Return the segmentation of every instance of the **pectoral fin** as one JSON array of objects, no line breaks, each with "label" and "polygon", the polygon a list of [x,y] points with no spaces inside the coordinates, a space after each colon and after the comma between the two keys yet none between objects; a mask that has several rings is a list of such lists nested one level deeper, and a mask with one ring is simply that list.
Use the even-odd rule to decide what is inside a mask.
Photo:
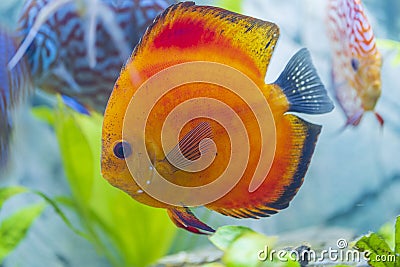
[{"label": "pectoral fin", "polygon": [[168,154],[166,158],[169,162],[179,169],[183,169],[183,168],[188,166],[201,157],[202,153],[207,153],[211,151],[212,143],[211,139],[213,138],[212,128],[208,122],[202,122],[185,135],[179,142]]}]

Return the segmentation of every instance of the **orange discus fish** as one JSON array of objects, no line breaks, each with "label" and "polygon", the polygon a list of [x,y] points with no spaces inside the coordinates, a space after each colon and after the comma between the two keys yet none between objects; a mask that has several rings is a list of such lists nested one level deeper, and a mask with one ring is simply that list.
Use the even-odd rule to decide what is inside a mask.
[{"label": "orange discus fish", "polygon": [[381,56],[376,46],[376,42],[374,34],[366,16],[362,5],[361,0],[329,0],[328,15],[329,36],[331,40],[333,51],[332,57],[333,61],[332,79],[336,97],[347,118],[347,125],[357,126],[360,122],[365,111],[373,111],[382,127],[384,123],[383,118],[374,110],[377,102],[381,94],[381,69],[382,61]]},{"label": "orange discus fish", "polygon": [[[248,163],[239,161],[233,163],[234,167],[243,168],[238,181],[227,193],[206,204],[207,208],[228,216],[239,218],[254,218],[267,217],[287,207],[301,186],[322,127],[306,121],[291,113],[322,114],[332,111],[333,105],[313,65],[308,51],[304,48],[295,54],[274,84],[265,84],[266,71],[279,36],[279,28],[275,24],[210,6],[198,6],[190,1],[171,6],[158,16],[146,32],[123,69],[115,85],[105,112],[102,139],[102,175],[114,186],[123,190],[136,200],[149,206],[167,209],[169,216],[177,226],[192,232],[202,234],[215,231],[199,220],[191,211],[186,203],[188,198],[198,196],[191,193],[174,195],[165,188],[164,195],[178,198],[179,204],[173,205],[148,194],[148,188],[155,183],[154,176],[156,172],[170,182],[188,188],[192,188],[211,184],[229,167],[234,141],[237,136],[247,134],[248,143],[243,143],[239,150],[244,152],[249,146]],[[207,62],[218,63],[236,70],[249,78],[256,87],[260,97],[256,99],[256,107],[253,111],[247,102],[239,95],[218,84],[199,81],[184,83],[167,91],[153,103],[139,100],[131,111],[131,103],[145,86],[145,98],[176,80],[191,76],[192,72],[205,73],[211,69],[201,67],[182,73],[174,72],[158,81],[159,73],[184,63]],[[173,127],[180,128],[178,121],[190,113],[195,115],[211,109],[211,104],[200,105],[169,117],[173,110],[195,99],[203,100],[207,98],[223,102],[237,115],[231,117],[221,109],[212,110],[210,114],[222,119],[218,120],[206,116],[193,119],[182,127],[174,147],[163,152],[161,132],[165,121],[171,119]],[[265,143],[261,142],[261,131],[256,115],[257,109],[264,102],[268,104],[275,126],[275,153],[269,170],[262,169],[265,173],[261,184],[254,190],[248,190],[262,154],[272,146],[270,140]],[[211,150],[212,141],[216,148],[212,164],[199,171],[187,171],[183,169]],[[127,129],[125,125],[137,120],[148,106],[152,107],[146,121],[144,134],[139,134],[136,129],[139,124]],[[243,133],[235,123],[232,136],[221,124],[233,122],[235,116],[244,124]],[[140,161],[145,157],[150,158],[149,165],[139,164],[134,168],[130,165]],[[156,88],[144,83],[149,79],[159,84]],[[141,153],[138,144],[143,141],[147,153]],[[212,76],[223,77],[228,72],[215,72]],[[144,185],[139,185],[137,178],[148,180]],[[172,160],[178,161],[178,165],[172,164]],[[227,80],[236,80],[231,75]],[[132,170],[137,170],[136,175],[132,175]],[[245,92],[251,88],[241,88]]]}]

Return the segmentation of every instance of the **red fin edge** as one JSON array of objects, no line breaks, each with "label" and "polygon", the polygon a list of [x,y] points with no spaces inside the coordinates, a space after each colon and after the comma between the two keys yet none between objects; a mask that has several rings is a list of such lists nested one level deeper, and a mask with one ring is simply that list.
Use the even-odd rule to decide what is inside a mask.
[{"label": "red fin edge", "polygon": [[382,129],[384,125],[384,120],[383,118],[379,113],[375,112],[375,114],[374,112],[375,116],[377,119],[381,127]]},{"label": "red fin edge", "polygon": [[215,230],[199,220],[191,211],[189,208],[185,207],[175,207],[177,208],[169,209],[167,211],[170,218],[174,223],[177,227],[181,228],[193,233],[207,235],[215,232]]}]

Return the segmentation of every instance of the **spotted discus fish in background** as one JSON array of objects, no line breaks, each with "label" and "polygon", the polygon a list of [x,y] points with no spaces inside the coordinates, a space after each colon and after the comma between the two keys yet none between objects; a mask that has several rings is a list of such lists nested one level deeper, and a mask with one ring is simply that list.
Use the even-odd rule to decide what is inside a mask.
[{"label": "spotted discus fish in background", "polygon": [[[313,153],[321,127],[306,121],[291,113],[322,114],[332,111],[333,105],[311,61],[309,52],[304,48],[293,56],[280,76],[274,84],[265,84],[266,71],[279,36],[279,28],[275,24],[210,6],[198,6],[191,2],[185,2],[171,6],[160,15],[148,29],[123,69],[115,85],[105,112],[102,137],[102,175],[113,185],[123,190],[136,200],[150,206],[167,209],[169,216],[176,225],[194,233],[214,232],[213,229],[196,218],[187,205],[176,206],[159,201],[148,194],[136,182],[129,169],[127,162],[147,155],[137,152],[136,147],[123,138],[123,126],[125,118],[130,116],[127,109],[132,98],[142,84],[159,72],[182,63],[199,62],[215,62],[238,70],[246,75],[256,84],[261,96],[260,102],[268,102],[276,127],[276,148],[271,169],[261,184],[255,191],[249,192],[249,184],[261,153],[266,147],[261,145],[258,123],[251,110],[239,96],[219,85],[199,82],[186,83],[165,94],[162,98],[158,100],[146,122],[146,132],[145,141],[148,155],[151,160],[151,166],[139,166],[140,171],[150,186],[154,169],[172,183],[190,187],[211,183],[223,170],[230,160],[230,138],[218,122],[205,118],[199,118],[187,124],[180,136],[180,143],[167,155],[174,154],[177,147],[187,160],[194,160],[199,157],[200,140],[211,139],[215,142],[218,151],[212,164],[207,168],[198,172],[189,172],[180,170],[171,165],[162,148],[160,137],[160,130],[170,111],[186,101],[196,98],[213,98],[230,106],[240,118],[247,129],[250,151],[248,164],[239,182],[224,196],[206,205],[207,208],[228,216],[239,218],[252,218],[267,217],[287,207],[301,186]],[[171,76],[161,80],[161,84],[170,82],[175,78]],[[144,136],[138,135],[131,138],[135,140],[142,140]],[[175,75],[186,76],[183,72]],[[148,88],[149,92],[158,88]],[[189,112],[197,113],[196,108]],[[155,103],[143,103],[150,106]]]},{"label": "spotted discus fish in background", "polygon": [[61,94],[65,103],[78,111],[86,114],[91,110],[103,112],[110,94],[121,68],[130,52],[137,43],[147,27],[157,15],[174,1],[169,0],[26,0],[19,19],[19,27],[13,35],[2,32],[0,37],[0,54],[1,60],[0,81],[2,85],[0,103],[1,112],[0,117],[1,128],[0,135],[0,162],[6,161],[12,124],[11,119],[11,107],[15,106],[17,96],[27,94],[26,90],[21,86],[22,82],[29,84],[33,83],[34,87],[48,92]]},{"label": "spotted discus fish in background", "polygon": [[328,32],[331,42],[333,50],[332,56],[333,64],[332,76],[333,82],[333,86],[337,99],[347,118],[347,125],[357,126],[360,122],[365,111],[373,111],[382,127],[384,123],[383,118],[374,110],[381,93],[381,69],[382,61],[381,56],[376,46],[376,41],[372,29],[364,12],[361,0],[329,0],[328,9]]}]

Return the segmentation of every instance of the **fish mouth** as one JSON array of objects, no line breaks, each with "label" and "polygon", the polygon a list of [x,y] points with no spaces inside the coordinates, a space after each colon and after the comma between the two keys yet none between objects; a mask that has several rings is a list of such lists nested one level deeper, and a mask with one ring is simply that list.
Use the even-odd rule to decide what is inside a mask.
[{"label": "fish mouth", "polygon": [[379,92],[379,96],[381,92],[381,84],[380,82],[376,82],[370,87],[372,87],[372,91],[377,92]]},{"label": "fish mouth", "polygon": [[375,103],[378,100],[381,95],[381,84],[380,82],[376,82],[372,84],[369,89],[369,93],[371,97],[371,98],[375,99]]},{"label": "fish mouth", "polygon": [[107,180],[113,179],[115,175],[117,172],[118,168],[113,160],[107,156],[103,156],[102,154],[101,158],[100,167],[100,172],[103,178],[104,178]]}]

